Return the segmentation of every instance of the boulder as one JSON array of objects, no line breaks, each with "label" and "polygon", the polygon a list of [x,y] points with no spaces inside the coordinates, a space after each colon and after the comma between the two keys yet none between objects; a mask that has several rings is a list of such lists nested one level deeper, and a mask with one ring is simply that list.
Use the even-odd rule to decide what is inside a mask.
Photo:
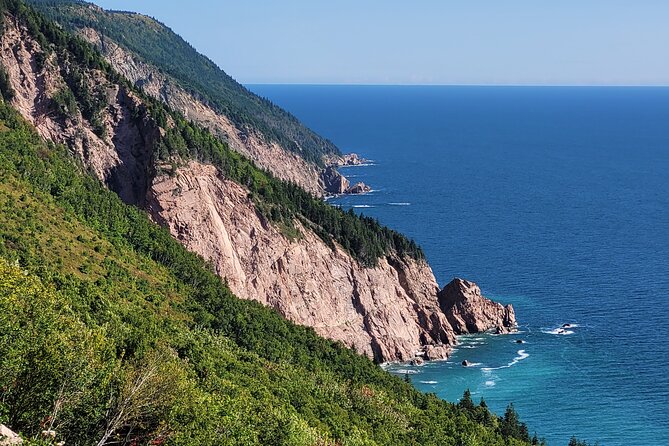
[{"label": "boulder", "polygon": [[447,359],[449,355],[450,349],[449,345],[441,344],[433,344],[424,346],[424,356],[426,360]]},{"label": "boulder", "polygon": [[468,367],[470,364],[471,363],[467,360],[463,360],[465,361],[462,361],[461,365],[465,367]]}]

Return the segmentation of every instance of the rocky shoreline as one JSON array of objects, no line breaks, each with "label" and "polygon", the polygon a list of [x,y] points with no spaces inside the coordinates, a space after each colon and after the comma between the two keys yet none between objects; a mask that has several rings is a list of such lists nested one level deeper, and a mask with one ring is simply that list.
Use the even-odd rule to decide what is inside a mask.
[{"label": "rocky shoreline", "polygon": [[344,175],[339,172],[338,167],[358,166],[359,165],[367,164],[369,161],[354,153],[349,153],[330,161],[325,169],[321,173],[319,179],[319,183],[327,196],[352,195],[364,194],[372,191],[371,187],[362,182],[352,184]]}]

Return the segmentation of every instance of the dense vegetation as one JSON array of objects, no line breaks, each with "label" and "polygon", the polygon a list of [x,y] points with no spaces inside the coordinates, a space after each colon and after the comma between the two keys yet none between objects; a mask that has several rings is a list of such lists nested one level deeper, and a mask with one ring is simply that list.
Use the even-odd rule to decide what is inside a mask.
[{"label": "dense vegetation", "polygon": [[203,260],[189,252],[136,208],[126,205],[72,161],[65,148],[45,143],[4,101],[0,105],[0,259],[0,414],[0,421],[32,438],[49,429],[68,444],[108,444],[112,442],[190,444],[418,444],[519,445],[528,443],[503,432],[505,422],[479,407],[473,412],[419,392],[348,349],[315,335],[311,329],[290,324],[271,310],[256,303],[235,298],[220,279],[209,270]]},{"label": "dense vegetation", "polygon": [[248,188],[252,195],[259,211],[268,219],[285,227],[294,229],[294,223],[296,219],[333,247],[335,241],[362,263],[368,266],[375,265],[380,257],[394,252],[400,255],[422,259],[424,254],[414,241],[395,231],[381,225],[376,219],[355,214],[352,210],[344,212],[313,196],[297,185],[277,179],[267,172],[258,168],[250,161],[232,150],[205,130],[168,111],[157,103],[153,113],[161,126],[165,127],[169,116],[174,124],[168,131],[157,149],[157,157],[167,162],[175,156],[185,159],[197,159],[217,166],[227,177]]},{"label": "dense vegetation", "polygon": [[295,227],[295,221],[312,230],[333,247],[335,241],[362,263],[369,266],[375,265],[380,257],[392,253],[422,259],[424,253],[415,243],[399,233],[381,225],[373,218],[359,216],[353,212],[344,212],[325,203],[294,184],[282,181],[254,165],[251,161],[234,151],[204,128],[184,119],[181,115],[166,108],[162,103],[145,95],[116,73],[95,49],[86,42],[70,34],[17,0],[1,0],[0,8],[7,8],[24,22],[41,47],[55,54],[59,63],[61,73],[68,85],[52,98],[54,109],[62,115],[72,115],[77,108],[100,136],[105,133],[99,115],[105,103],[105,86],[87,79],[93,70],[102,72],[109,81],[123,86],[141,97],[145,105],[133,111],[139,121],[148,113],[159,127],[167,130],[155,148],[154,159],[171,163],[176,159],[194,159],[215,165],[229,178],[249,189],[259,210],[267,219],[279,224],[290,235],[299,235]]},{"label": "dense vegetation", "polygon": [[89,27],[99,30],[105,37],[110,38],[168,75],[184,88],[230,118],[240,130],[256,130],[267,138],[277,142],[287,149],[296,152],[308,161],[322,165],[324,154],[339,154],[338,149],[329,141],[322,138],[304,126],[293,116],[269,101],[252,93],[224,72],[209,59],[199,53],[190,45],[166,26],[148,17],[133,13],[89,8],[87,3],[67,0],[31,0],[49,17],[71,30]]}]

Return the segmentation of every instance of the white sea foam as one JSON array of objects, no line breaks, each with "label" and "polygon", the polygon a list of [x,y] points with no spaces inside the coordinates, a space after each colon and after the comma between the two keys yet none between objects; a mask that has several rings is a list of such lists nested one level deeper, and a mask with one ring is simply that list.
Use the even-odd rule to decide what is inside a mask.
[{"label": "white sea foam", "polygon": [[345,168],[360,167],[374,166],[377,164],[374,162],[366,162],[368,163],[352,164],[348,165],[344,165],[338,166],[338,168],[347,169]]},{"label": "white sea foam", "polygon": [[394,206],[408,206],[412,203],[406,202],[392,202],[387,204]]},{"label": "white sea foam", "polygon": [[354,205],[351,207],[356,208],[371,208],[375,206],[367,205]]},{"label": "white sea foam", "polygon": [[416,370],[406,369],[399,369],[397,370],[393,370],[394,373],[399,374],[416,374],[420,373],[420,372]]},{"label": "white sea foam", "polygon": [[525,350],[519,350],[517,353],[518,357],[517,355],[511,362],[506,365],[497,367],[486,367],[480,369],[484,372],[490,372],[490,371],[502,369],[511,367],[530,356]]},{"label": "white sea foam", "polygon": [[420,381],[420,383],[425,384],[436,384],[439,382],[437,381]]},{"label": "white sea foam", "polygon": [[496,384],[496,382],[491,380],[487,380],[489,381],[485,381],[485,386],[490,387],[494,387]]},{"label": "white sea foam", "polygon": [[574,334],[574,330],[570,330],[564,329],[562,327],[550,330],[542,330],[541,329],[542,333],[556,335],[569,335]]}]

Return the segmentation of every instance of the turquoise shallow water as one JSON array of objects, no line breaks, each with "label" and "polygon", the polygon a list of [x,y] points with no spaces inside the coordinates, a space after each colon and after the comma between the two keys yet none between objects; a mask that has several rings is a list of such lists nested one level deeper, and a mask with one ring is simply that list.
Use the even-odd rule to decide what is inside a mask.
[{"label": "turquoise shallow water", "polygon": [[[449,361],[431,363],[418,367],[395,365],[389,370],[409,377],[418,388],[455,402],[466,388],[500,414],[511,400],[525,422],[553,445],[566,444],[571,434],[604,445],[669,445],[669,342],[669,89],[650,88],[387,87],[339,86],[250,86],[254,90],[296,114],[303,121],[347,151],[355,151],[375,161],[371,166],[344,168],[346,176],[369,183],[376,190],[368,195],[335,199],[332,203],[370,215],[416,239],[423,247],[441,285],[457,275],[477,282],[488,297],[514,304],[522,332],[513,336],[467,336]],[[578,324],[563,335],[553,331],[565,323]],[[464,369],[460,364],[464,358],[476,365]]]}]

